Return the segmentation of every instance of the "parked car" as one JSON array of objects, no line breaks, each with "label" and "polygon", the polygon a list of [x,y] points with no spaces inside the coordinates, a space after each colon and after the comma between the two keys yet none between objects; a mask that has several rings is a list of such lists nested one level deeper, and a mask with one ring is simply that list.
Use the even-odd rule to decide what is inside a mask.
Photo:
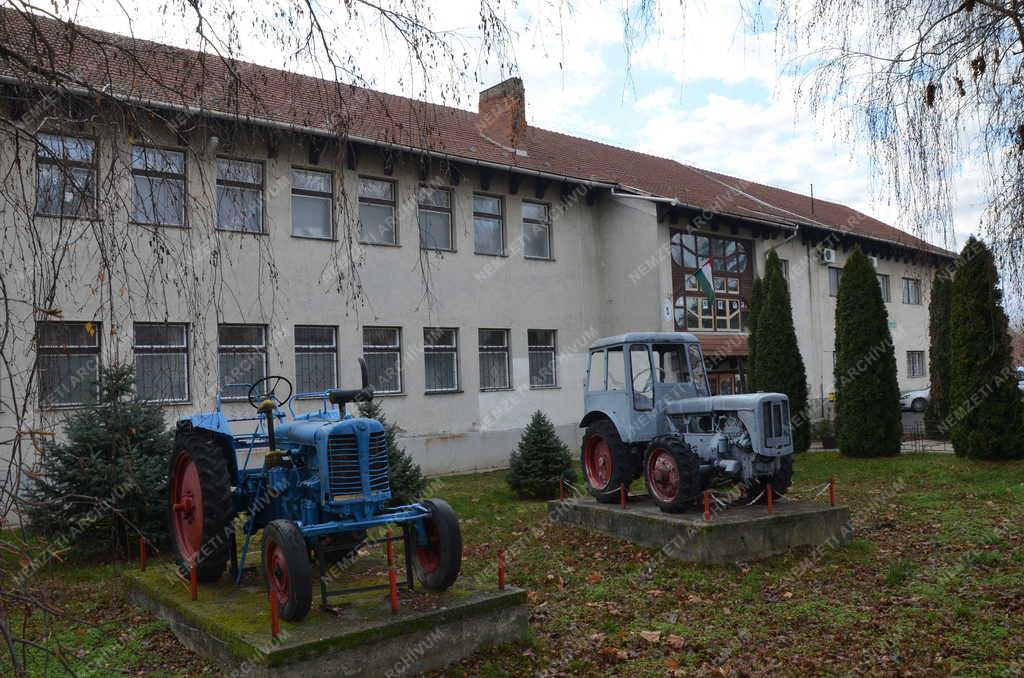
[{"label": "parked car", "polygon": [[924,412],[927,407],[930,396],[930,385],[922,389],[905,392],[900,395],[900,404],[902,410],[911,410],[915,412]]}]

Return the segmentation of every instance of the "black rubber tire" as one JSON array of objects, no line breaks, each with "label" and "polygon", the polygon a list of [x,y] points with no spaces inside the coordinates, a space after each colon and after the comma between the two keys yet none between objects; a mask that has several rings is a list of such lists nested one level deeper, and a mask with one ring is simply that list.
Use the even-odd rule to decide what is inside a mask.
[{"label": "black rubber tire", "polygon": [[[587,487],[592,496],[600,503],[614,504],[620,501],[620,485],[625,484],[628,492],[630,483],[635,479],[636,468],[639,461],[628,445],[623,442],[612,421],[602,420],[591,424],[586,428],[581,447],[581,466]],[[588,448],[595,438],[604,438],[611,453],[612,467],[608,481],[602,487],[595,486],[587,470],[586,460]]]},{"label": "black rubber tire", "polygon": [[[682,512],[699,503],[704,488],[700,470],[700,458],[686,442],[674,438],[657,438],[651,442],[644,454],[644,481],[649,495],[663,512],[672,513]],[[660,449],[667,452],[670,459],[675,463],[679,478],[678,489],[673,497],[663,496],[652,488],[651,468],[650,464],[654,458],[653,452]]]},{"label": "black rubber tire", "polygon": [[296,524],[292,521],[285,519],[277,519],[270,522],[263,530],[263,538],[261,550],[265,583],[269,592],[271,590],[270,571],[266,564],[268,560],[268,549],[273,543],[279,550],[287,567],[288,587],[287,594],[279,604],[279,618],[290,621],[299,621],[307,615],[311,607],[313,587],[312,572],[308,548],[304,537]]},{"label": "black rubber tire", "polygon": [[169,483],[167,509],[167,522],[172,552],[183,576],[188,577],[187,556],[182,551],[176,536],[174,512],[172,506],[173,478],[180,455],[187,454],[191,457],[198,473],[202,496],[203,522],[201,543],[196,560],[197,581],[204,583],[216,582],[223,574],[230,556],[231,532],[233,528],[234,511],[231,496],[231,481],[222,449],[209,432],[199,430],[177,431],[169,466]]},{"label": "black rubber tire", "polygon": [[918,413],[923,412],[927,409],[927,400],[923,398],[917,398],[912,401],[911,406],[911,410]]},{"label": "black rubber tire", "polygon": [[431,544],[428,550],[415,545],[411,557],[415,576],[424,588],[434,591],[443,591],[451,587],[458,577],[461,569],[463,546],[461,530],[457,516],[449,504],[442,499],[422,500],[422,505],[430,510],[430,517],[423,519]]},{"label": "black rubber tire", "polygon": [[791,486],[793,474],[793,454],[781,456],[779,469],[770,477],[759,478],[750,483],[746,491],[747,502],[752,501],[760,496],[757,503],[767,503],[767,484],[771,483],[773,501],[786,494]]}]

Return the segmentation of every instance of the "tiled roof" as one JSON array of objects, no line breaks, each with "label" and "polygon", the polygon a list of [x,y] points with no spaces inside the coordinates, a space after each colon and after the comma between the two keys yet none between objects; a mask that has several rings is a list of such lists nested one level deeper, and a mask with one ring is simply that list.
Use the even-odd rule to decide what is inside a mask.
[{"label": "tiled roof", "polygon": [[[808,222],[841,229],[848,223],[850,232],[939,253],[943,251],[897,229],[838,204],[816,200],[813,214],[806,196],[687,166],[675,161],[586,140],[532,126],[525,128],[516,154],[481,137],[477,113],[391,95],[367,89],[96,30],[5,9],[0,9],[0,44],[10,48],[10,54],[0,50],[0,76],[47,85],[54,70],[67,74],[84,89],[174,107],[179,107],[372,140],[381,143],[399,144],[465,159],[488,162],[573,178],[621,185],[717,213],[787,225]],[[26,66],[37,67],[37,75],[29,76]],[[25,56],[23,63],[11,54]]]}]

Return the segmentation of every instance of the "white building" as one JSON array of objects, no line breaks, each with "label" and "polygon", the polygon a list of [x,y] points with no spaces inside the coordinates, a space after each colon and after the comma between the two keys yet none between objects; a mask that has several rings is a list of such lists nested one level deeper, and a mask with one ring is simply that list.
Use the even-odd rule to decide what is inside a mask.
[{"label": "white building", "polygon": [[[824,399],[832,389],[834,297],[844,260],[855,244],[877,259],[904,389],[927,385],[927,297],[934,268],[951,255],[848,207],[529,126],[522,83],[513,78],[481,93],[478,113],[441,107],[246,64],[236,64],[234,81],[218,58],[93,31],[102,41],[61,42],[61,25],[40,19],[61,49],[55,62],[81,82],[81,89],[53,91],[51,80],[0,57],[0,115],[9,122],[0,128],[2,271],[8,313],[0,369],[0,439],[52,429],[64,410],[92,396],[85,381],[104,363],[135,363],[141,395],[166,402],[169,418],[212,408],[220,387],[281,373],[306,392],[358,382],[356,357],[365,355],[387,412],[406,432],[404,444],[428,473],[503,466],[533,410],[544,410],[571,444],[578,443],[585,349],[596,338],[632,330],[689,330],[702,338],[717,393],[744,389],[746,300],[771,248],[786,262],[799,340],[813,399]],[[687,277],[707,254],[714,255],[717,301],[709,306]],[[34,55],[19,17],[3,10],[0,40],[27,55]],[[250,406],[230,400],[246,389],[225,388],[225,409],[243,415]],[[127,49],[99,55],[97,45],[108,40]]]}]

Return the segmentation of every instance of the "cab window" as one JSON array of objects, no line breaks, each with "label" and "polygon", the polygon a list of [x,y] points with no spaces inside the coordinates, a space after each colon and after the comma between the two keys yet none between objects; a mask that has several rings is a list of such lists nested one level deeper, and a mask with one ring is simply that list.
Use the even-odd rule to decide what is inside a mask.
[{"label": "cab window", "polygon": [[609,391],[621,391],[625,390],[625,380],[626,376],[623,346],[608,348],[606,354],[607,358],[607,376],[606,389]]},{"label": "cab window", "polygon": [[605,353],[603,350],[590,353],[590,362],[588,372],[588,378],[587,391],[601,391],[605,390],[605,372],[606,368]]},{"label": "cab window", "polygon": [[690,368],[697,395],[710,395],[704,361],[700,345],[696,343],[686,344]]},{"label": "cab window", "polygon": [[642,410],[651,409],[653,402],[654,375],[647,345],[630,345],[631,379],[635,409]]},{"label": "cab window", "polygon": [[654,362],[657,367],[658,379],[660,383],[685,383],[690,381],[690,374],[684,350],[684,346],[680,344],[666,344],[664,345],[652,345],[651,350]]}]

